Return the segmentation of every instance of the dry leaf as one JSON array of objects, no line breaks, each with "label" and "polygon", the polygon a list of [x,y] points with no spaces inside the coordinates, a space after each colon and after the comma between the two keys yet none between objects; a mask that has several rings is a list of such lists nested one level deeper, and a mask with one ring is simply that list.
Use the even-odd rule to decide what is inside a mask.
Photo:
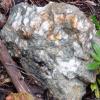
[{"label": "dry leaf", "polygon": [[8,97],[7,95],[6,100],[35,100],[35,99],[31,94],[27,93],[21,93],[23,92],[19,93],[11,93]]}]

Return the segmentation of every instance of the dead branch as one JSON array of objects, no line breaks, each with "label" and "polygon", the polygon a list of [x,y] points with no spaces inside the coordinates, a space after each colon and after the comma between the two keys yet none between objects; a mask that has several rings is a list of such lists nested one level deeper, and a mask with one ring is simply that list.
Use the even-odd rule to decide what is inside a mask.
[{"label": "dead branch", "polygon": [[18,66],[12,59],[8,53],[8,52],[5,46],[2,41],[1,39],[0,41],[0,60],[2,64],[3,64],[7,71],[7,72],[11,78],[13,83],[15,86],[18,92],[26,92],[31,93],[30,89],[29,89],[24,80],[23,77],[20,72],[17,68],[18,68]]}]

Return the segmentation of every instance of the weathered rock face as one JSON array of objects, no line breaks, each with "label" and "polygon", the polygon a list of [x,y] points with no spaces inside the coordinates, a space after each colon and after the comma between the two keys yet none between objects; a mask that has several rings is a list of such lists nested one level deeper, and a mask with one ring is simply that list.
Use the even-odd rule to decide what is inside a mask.
[{"label": "weathered rock face", "polygon": [[50,3],[44,7],[38,7],[34,5],[32,6],[29,5],[24,3],[21,3],[13,8],[11,12],[10,16],[6,24],[0,34],[6,41],[10,43],[11,42],[16,44],[21,51],[23,57],[21,57],[21,62],[24,68],[28,71],[32,73],[33,73],[44,82],[45,86],[49,87],[54,95],[55,96],[61,100],[81,100],[82,97],[85,92],[85,82],[94,82],[95,80],[95,73],[91,72],[88,71],[86,65],[89,60],[89,56],[88,54],[90,50],[92,37],[93,37],[95,33],[95,29],[93,25],[86,17],[83,12],[82,12],[76,7],[75,6],[63,3]]}]

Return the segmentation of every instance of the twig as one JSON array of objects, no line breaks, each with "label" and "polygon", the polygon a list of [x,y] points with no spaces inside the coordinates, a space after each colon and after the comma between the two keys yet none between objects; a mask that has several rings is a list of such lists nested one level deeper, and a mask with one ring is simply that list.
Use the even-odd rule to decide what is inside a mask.
[{"label": "twig", "polygon": [[16,64],[12,59],[8,53],[8,52],[1,39],[0,42],[0,60],[2,64],[3,64],[7,71],[7,72],[11,78],[13,83],[15,86],[18,92],[26,92],[31,93],[30,89],[29,89],[24,80],[22,77],[23,77],[18,69],[17,70],[18,65],[16,65]]}]

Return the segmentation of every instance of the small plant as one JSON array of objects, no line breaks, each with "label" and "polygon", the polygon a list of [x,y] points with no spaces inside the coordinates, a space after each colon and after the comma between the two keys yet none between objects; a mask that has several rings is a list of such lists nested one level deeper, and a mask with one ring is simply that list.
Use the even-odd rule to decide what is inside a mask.
[{"label": "small plant", "polygon": [[93,61],[92,62],[88,64],[88,69],[91,70],[95,70],[99,68],[100,68],[100,47],[97,43],[93,43],[92,46],[94,50],[91,54],[91,55],[93,59]]},{"label": "small plant", "polygon": [[91,16],[91,18],[93,22],[95,25],[97,31],[96,34],[100,36],[100,23],[97,19],[96,16]]},{"label": "small plant", "polygon": [[93,93],[94,91],[96,98],[100,99],[100,87],[99,89],[100,83],[100,79],[98,77],[97,80],[95,83],[91,83],[90,87]]},{"label": "small plant", "polygon": [[[88,64],[88,68],[89,70],[97,70],[97,73],[100,74],[100,46],[97,43],[94,43],[92,45],[94,51],[91,53],[91,56],[93,58],[93,61],[90,63]],[[96,82],[93,83],[91,83],[90,87],[93,93],[94,91],[96,98],[99,98],[100,99],[100,89],[99,86],[100,86],[100,79],[97,77],[97,79]],[[98,70],[97,69],[98,69]]]},{"label": "small plant", "polygon": [[[97,43],[93,43],[92,45],[93,49],[93,53],[92,51],[91,56],[93,59],[93,61],[87,65],[89,70],[93,70],[92,71],[96,70],[99,75],[100,73],[100,47]],[[97,99],[100,99],[100,78],[97,77],[96,82],[90,84],[90,89],[91,87],[92,92],[94,92]],[[93,22],[95,25],[96,30],[98,31],[96,33],[99,37],[100,35],[100,23],[97,19],[96,16],[92,16],[91,18]],[[97,71],[97,69],[98,69],[98,70]]]}]

